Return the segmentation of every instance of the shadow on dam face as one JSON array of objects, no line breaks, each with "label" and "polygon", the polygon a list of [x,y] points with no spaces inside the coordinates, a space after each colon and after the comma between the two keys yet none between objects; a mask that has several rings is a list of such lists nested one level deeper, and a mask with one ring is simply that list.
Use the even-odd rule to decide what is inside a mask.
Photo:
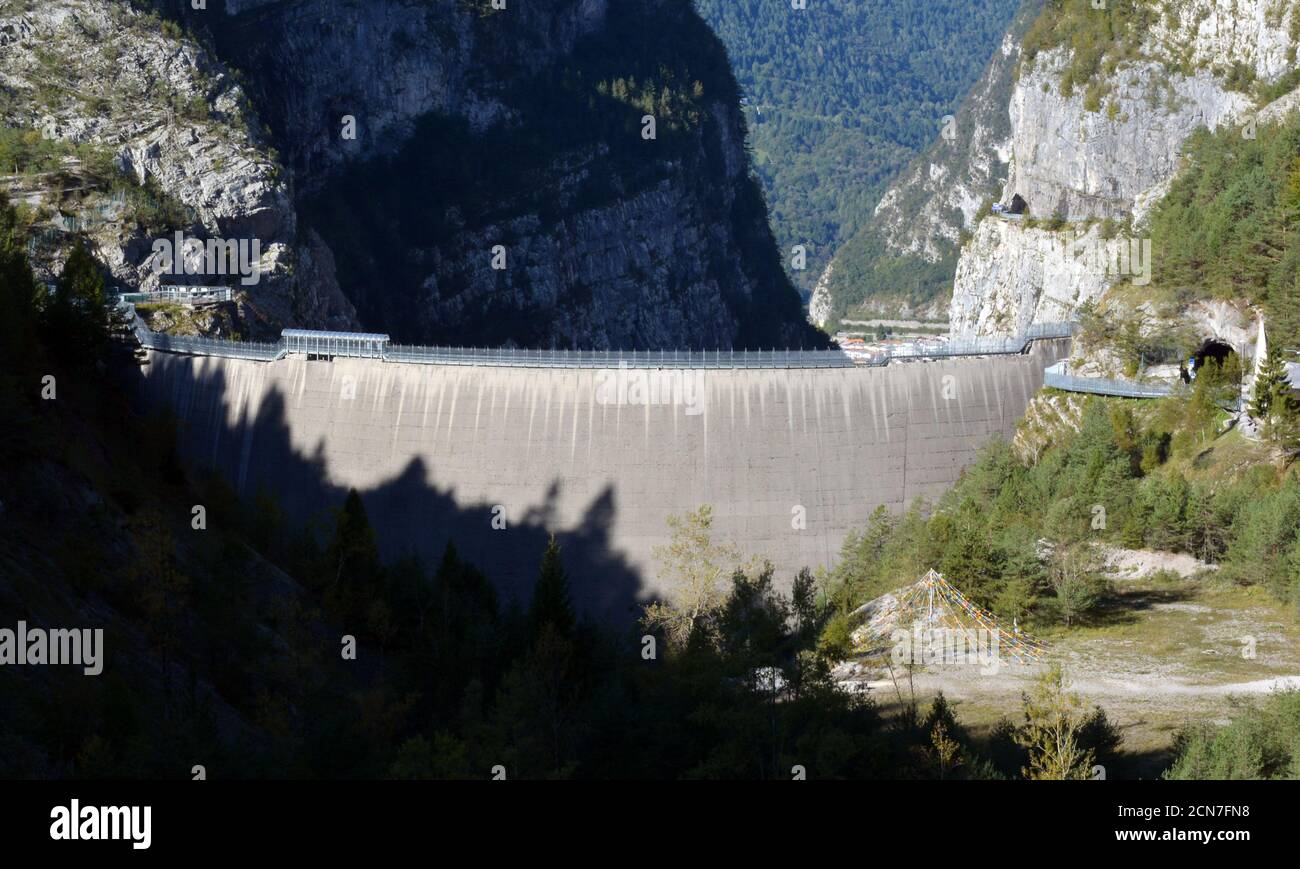
[{"label": "shadow on dam face", "polygon": [[349,487],[359,490],[386,556],[415,552],[434,565],[450,539],[464,557],[481,567],[508,598],[529,601],[549,533],[559,538],[577,606],[594,617],[613,623],[632,621],[644,601],[667,590],[657,581],[654,548],[668,541],[667,518],[710,504],[718,537],[774,563],[779,583],[787,586],[800,568],[833,564],[846,533],[862,526],[879,505],[898,511],[917,498],[934,498],[950,486],[991,437],[1008,437],[1042,382],[1044,367],[1064,357],[1069,341],[1043,341],[1023,355],[895,364],[885,368],[720,370],[667,373],[690,378],[687,390],[608,389],[612,378],[635,378],[637,372],[419,365],[356,359],[256,361],[151,353],[133,388],[142,409],[174,413],[182,455],[191,465],[218,469],[245,499],[266,491],[294,520],[304,523],[341,504]]}]

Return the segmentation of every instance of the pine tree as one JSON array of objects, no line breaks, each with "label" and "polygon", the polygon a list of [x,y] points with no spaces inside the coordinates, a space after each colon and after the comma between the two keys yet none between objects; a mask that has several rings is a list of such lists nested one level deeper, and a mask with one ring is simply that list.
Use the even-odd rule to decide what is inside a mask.
[{"label": "pine tree", "polygon": [[1296,399],[1280,354],[1276,348],[1271,348],[1261,367],[1255,384],[1250,409],[1251,416],[1260,422],[1264,437],[1287,452],[1300,451],[1300,402]]},{"label": "pine tree", "polygon": [[351,488],[337,516],[335,530],[327,549],[327,562],[333,572],[326,593],[326,602],[336,617],[353,622],[352,631],[359,630],[372,602],[381,590],[382,571],[375,534],[358,492]]},{"label": "pine tree", "polygon": [[0,191],[0,313],[0,354],[18,361],[29,355],[32,347],[37,285],[23,247],[24,239],[16,211]]},{"label": "pine tree", "polygon": [[560,558],[560,546],[552,534],[542,560],[540,576],[534,594],[529,614],[530,629],[533,637],[538,637],[545,625],[550,624],[560,636],[568,638],[572,636],[576,623],[567,575]]},{"label": "pine tree", "polygon": [[47,337],[50,347],[66,364],[87,364],[101,359],[109,341],[109,321],[104,279],[100,268],[84,243],[78,243],[72,250],[58,280],[54,297],[44,312]]},{"label": "pine tree", "polygon": [[1251,416],[1260,421],[1267,421],[1274,412],[1274,401],[1279,392],[1279,387],[1286,382],[1285,370],[1278,352],[1271,348],[1262,363],[1254,387],[1250,408]]},{"label": "pine tree", "polygon": [[1015,735],[1016,743],[1028,751],[1029,763],[1022,770],[1022,775],[1029,780],[1078,780],[1090,777],[1094,760],[1094,751],[1082,747],[1081,740],[1086,719],[1080,699],[1068,691],[1064,676],[1059,666],[1054,666],[1039,678],[1031,691],[1023,696],[1025,722]]}]

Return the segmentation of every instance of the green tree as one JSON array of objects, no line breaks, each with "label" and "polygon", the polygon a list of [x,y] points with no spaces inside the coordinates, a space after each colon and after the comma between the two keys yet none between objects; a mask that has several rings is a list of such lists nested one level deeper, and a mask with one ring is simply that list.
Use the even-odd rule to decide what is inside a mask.
[{"label": "green tree", "polygon": [[16,360],[30,356],[34,346],[38,285],[33,275],[24,250],[25,234],[19,223],[17,212],[0,191],[0,310],[5,313],[0,319],[0,354],[7,360]]},{"label": "green tree", "polygon": [[530,605],[529,618],[532,636],[537,638],[546,625],[551,625],[561,637],[571,638],[576,625],[568,578],[561,559],[560,547],[554,535],[551,535],[542,560],[540,576]]},{"label": "green tree", "polygon": [[1082,745],[1083,730],[1087,720],[1080,698],[1068,691],[1064,675],[1059,666],[1054,666],[1039,678],[1031,690],[1023,696],[1024,722],[1015,737],[1017,744],[1028,751],[1028,763],[1022,771],[1023,777],[1033,780],[1061,780],[1086,779],[1090,777],[1094,760],[1094,753]]},{"label": "green tree", "polygon": [[1276,349],[1270,349],[1260,368],[1255,384],[1249,410],[1252,417],[1261,422],[1263,435],[1287,450],[1293,450],[1300,446],[1300,423],[1297,419],[1300,415],[1300,404],[1294,396],[1281,355]]},{"label": "green tree", "polygon": [[1085,543],[1059,548],[1053,555],[1049,571],[1049,582],[1055,594],[1054,604],[1057,614],[1067,627],[1084,615],[1092,611],[1100,601],[1106,589],[1106,582],[1090,545]]},{"label": "green tree", "polygon": [[736,547],[717,542],[714,537],[712,507],[705,504],[691,514],[669,517],[670,543],[655,550],[655,555],[660,564],[660,578],[669,590],[665,599],[645,606],[643,622],[649,630],[662,632],[672,645],[683,647],[698,628],[709,629],[710,616],[721,609],[727,597],[726,579],[739,569],[743,572],[742,557]]},{"label": "green tree", "polygon": [[57,282],[54,296],[44,309],[46,341],[63,363],[76,366],[92,364],[102,358],[109,344],[110,322],[103,273],[83,241],[73,247]]},{"label": "green tree", "polygon": [[337,511],[334,531],[326,550],[326,562],[331,573],[327,581],[325,598],[331,614],[358,632],[367,626],[366,618],[370,610],[370,604],[381,595],[383,578],[376,537],[359,494],[355,489],[350,489],[341,508]]}]

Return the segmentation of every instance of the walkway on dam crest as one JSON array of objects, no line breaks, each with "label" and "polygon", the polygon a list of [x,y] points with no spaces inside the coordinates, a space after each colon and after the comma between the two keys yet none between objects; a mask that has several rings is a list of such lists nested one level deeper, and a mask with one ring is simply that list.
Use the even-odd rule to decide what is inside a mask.
[{"label": "walkway on dam crest", "polygon": [[124,298],[120,306],[134,322],[134,331],[141,345],[147,349],[171,353],[273,362],[295,353],[314,358],[370,358],[396,363],[492,367],[598,369],[634,368],[647,369],[787,369],[880,367],[899,360],[1023,354],[1035,340],[1069,338],[1075,333],[1074,322],[1035,324],[1023,334],[1009,338],[980,339],[950,342],[942,347],[905,345],[886,349],[868,363],[857,363],[841,350],[735,350],[588,351],[442,347],[392,344],[387,334],[339,332],[286,329],[278,342],[250,342],[200,337],[175,336],[152,331],[136,313],[133,305]]}]

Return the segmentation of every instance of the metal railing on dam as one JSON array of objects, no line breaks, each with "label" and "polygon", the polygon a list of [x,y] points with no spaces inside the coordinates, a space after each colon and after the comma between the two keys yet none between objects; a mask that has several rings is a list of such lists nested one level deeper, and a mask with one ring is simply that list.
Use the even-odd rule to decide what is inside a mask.
[{"label": "metal railing on dam", "polygon": [[1054,322],[1032,325],[1022,334],[1006,338],[983,338],[949,341],[941,345],[905,345],[888,349],[880,355],[880,360],[873,359],[865,364],[882,365],[892,360],[925,359],[972,356],[1013,355],[1023,353],[1036,340],[1062,339],[1072,337],[1078,329],[1075,322]]},{"label": "metal railing on dam", "polygon": [[143,348],[164,352],[273,362],[292,353],[331,357],[363,357],[398,363],[457,366],[594,369],[630,368],[641,369],[787,369],[879,367],[894,361],[971,356],[1013,355],[1025,352],[1034,340],[1068,338],[1076,331],[1073,323],[1038,324],[1016,337],[959,341],[936,346],[915,344],[888,348],[860,362],[841,350],[695,350],[591,351],[496,348],[463,348],[390,344],[386,335],[285,330],[279,342],[249,342],[210,338],[174,336],[153,331],[138,317],[132,304],[124,297],[120,306],[135,322],[135,333]]},{"label": "metal railing on dam", "polygon": [[233,301],[233,292],[231,287],[192,286],[163,285],[157,290],[121,294],[121,302],[135,304],[151,304],[171,302],[191,306]]},{"label": "metal railing on dam", "polygon": [[1174,387],[1164,384],[1150,384],[1121,380],[1075,376],[1064,373],[1066,361],[1062,360],[1046,368],[1044,375],[1044,386],[1068,391],[1120,397],[1143,398],[1162,398],[1173,394]]},{"label": "metal railing on dam", "polygon": [[701,351],[582,351],[458,348],[390,345],[384,355],[385,361],[421,364],[510,367],[608,369],[623,367],[641,369],[736,369],[740,368],[787,369],[854,367],[853,359],[840,350]]},{"label": "metal railing on dam", "polygon": [[[1027,353],[903,362],[883,367],[776,369],[610,373],[603,352],[586,370],[485,364],[405,364],[358,358],[316,363],[296,352],[272,364],[159,351],[131,374],[137,407],[174,413],[183,458],[217,471],[246,499],[267,491],[289,516],[315,517],[357,489],[386,552],[396,555],[414,548],[426,562],[437,563],[449,541],[497,584],[503,595],[526,599],[536,585],[537,560],[550,532],[558,534],[574,584],[575,606],[622,620],[636,601],[671,592],[654,552],[672,541],[667,519],[711,505],[718,540],[773,561],[778,584],[791,582],[801,568],[833,565],[849,531],[860,529],[879,506],[900,513],[919,498],[934,499],[946,491],[992,437],[1011,440],[1029,402],[1042,387],[1044,369],[1068,353],[1068,340],[1036,341]],[[493,527],[497,513],[509,521],[505,531]],[[481,354],[461,359],[487,363]]]},{"label": "metal railing on dam", "polygon": [[200,337],[176,336],[151,331],[146,328],[143,336],[138,328],[136,333],[144,347],[157,351],[190,355],[207,356],[263,361],[273,361],[287,355],[282,342],[250,342]]}]

